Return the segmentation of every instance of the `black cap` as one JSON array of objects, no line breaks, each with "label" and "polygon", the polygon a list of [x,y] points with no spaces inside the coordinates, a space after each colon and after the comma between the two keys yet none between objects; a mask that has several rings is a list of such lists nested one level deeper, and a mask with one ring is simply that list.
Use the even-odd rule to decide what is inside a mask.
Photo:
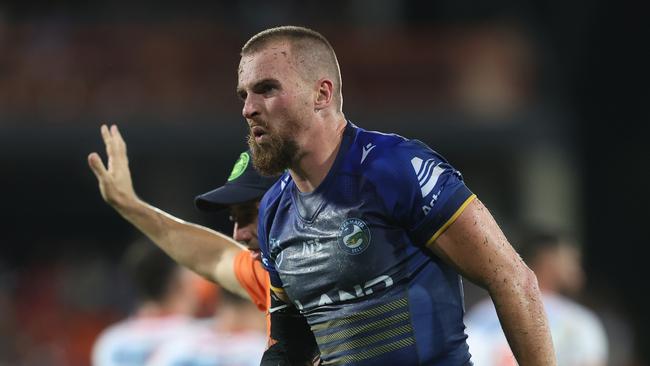
[{"label": "black cap", "polygon": [[200,195],[195,198],[195,204],[198,209],[205,211],[215,211],[227,208],[230,205],[242,203],[261,198],[268,189],[277,181],[278,177],[266,177],[259,174],[253,167],[251,160],[250,150],[241,153],[233,168],[231,173],[227,181],[224,185],[209,192]]}]

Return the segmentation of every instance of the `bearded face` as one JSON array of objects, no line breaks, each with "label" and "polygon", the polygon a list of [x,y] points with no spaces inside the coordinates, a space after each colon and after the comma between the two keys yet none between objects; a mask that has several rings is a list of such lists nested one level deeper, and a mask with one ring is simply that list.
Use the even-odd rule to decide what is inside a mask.
[{"label": "bearded face", "polygon": [[306,123],[314,112],[313,104],[314,92],[312,83],[306,81],[296,65],[296,60],[291,54],[291,46],[286,42],[282,41],[271,45],[254,53],[242,56],[238,72],[238,83],[237,92],[243,103],[242,113],[249,126],[248,142],[254,166],[262,175],[273,176],[279,175],[299,161],[301,147],[300,138],[309,127]]},{"label": "bearded face", "polygon": [[266,176],[275,176],[281,174],[292,165],[298,156],[299,150],[297,143],[293,137],[289,132],[292,128],[296,128],[295,124],[289,122],[285,129],[285,133],[273,132],[265,127],[264,139],[260,142],[256,141],[255,135],[251,129],[248,136],[248,144],[252,154],[252,161],[254,166],[259,173]]}]

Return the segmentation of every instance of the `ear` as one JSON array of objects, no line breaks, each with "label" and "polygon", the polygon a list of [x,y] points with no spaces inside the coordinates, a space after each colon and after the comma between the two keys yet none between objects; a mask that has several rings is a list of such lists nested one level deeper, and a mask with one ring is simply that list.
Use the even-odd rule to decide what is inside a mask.
[{"label": "ear", "polygon": [[330,79],[323,78],[318,81],[318,87],[315,102],[315,106],[314,104],[315,111],[319,111],[328,107],[329,107],[332,102],[333,96],[333,83]]}]

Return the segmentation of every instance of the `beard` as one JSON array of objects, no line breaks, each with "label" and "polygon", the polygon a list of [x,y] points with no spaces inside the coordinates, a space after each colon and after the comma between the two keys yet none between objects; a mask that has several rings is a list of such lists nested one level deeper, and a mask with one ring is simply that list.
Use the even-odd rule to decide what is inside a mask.
[{"label": "beard", "polygon": [[275,133],[267,132],[268,141],[262,144],[257,143],[252,133],[248,134],[248,144],[252,154],[252,160],[254,168],[262,175],[267,176],[276,176],[281,174],[292,165],[298,156],[299,149],[297,144],[294,139],[288,136],[281,136]]}]

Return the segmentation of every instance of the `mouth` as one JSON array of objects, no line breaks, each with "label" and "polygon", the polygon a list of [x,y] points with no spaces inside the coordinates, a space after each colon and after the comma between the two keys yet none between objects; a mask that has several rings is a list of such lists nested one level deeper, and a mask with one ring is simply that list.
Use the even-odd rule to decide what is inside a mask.
[{"label": "mouth", "polygon": [[255,126],[251,128],[251,133],[257,143],[262,142],[265,137],[267,134],[267,132],[263,127],[259,126]]}]

